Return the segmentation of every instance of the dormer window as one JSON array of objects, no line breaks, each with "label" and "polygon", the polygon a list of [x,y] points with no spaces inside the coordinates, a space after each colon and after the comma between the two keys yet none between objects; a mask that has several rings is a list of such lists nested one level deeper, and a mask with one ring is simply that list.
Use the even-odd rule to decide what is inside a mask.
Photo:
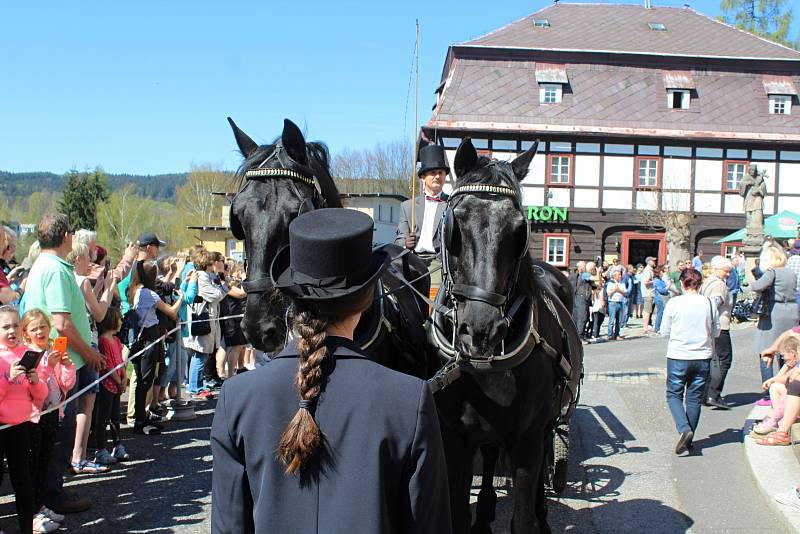
[{"label": "dormer window", "polygon": [[769,114],[787,115],[791,114],[791,95],[769,95]]},{"label": "dormer window", "polygon": [[665,70],[662,71],[664,86],[667,93],[667,107],[671,109],[690,109],[691,91],[696,88],[695,82],[691,71]]},{"label": "dormer window", "polygon": [[768,98],[768,114],[787,115],[791,114],[791,106],[793,97],[798,95],[793,79],[789,76],[785,76],[765,75],[762,80],[763,85]]},{"label": "dormer window", "polygon": [[539,102],[543,104],[551,104],[560,103],[562,100],[562,88],[560,84],[539,84]]},{"label": "dormer window", "polygon": [[565,65],[537,62],[535,68],[535,72],[536,80],[539,85],[539,102],[542,104],[556,104],[562,102],[563,88],[568,82]]},{"label": "dormer window", "polygon": [[667,92],[667,104],[670,109],[689,109],[690,101],[690,91],[681,89],[669,89]]},{"label": "dormer window", "polygon": [[550,23],[549,19],[545,18],[535,18],[534,21],[534,26],[537,28],[548,28],[550,27]]}]

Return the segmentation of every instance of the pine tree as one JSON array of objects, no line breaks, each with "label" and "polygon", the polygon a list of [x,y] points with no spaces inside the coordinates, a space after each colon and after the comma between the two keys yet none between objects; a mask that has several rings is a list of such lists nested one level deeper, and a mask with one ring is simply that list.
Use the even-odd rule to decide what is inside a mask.
[{"label": "pine tree", "polygon": [[74,228],[97,229],[97,209],[98,203],[106,201],[109,196],[106,176],[101,167],[97,167],[91,172],[79,172],[71,169],[65,176],[65,182],[62,196],[58,206],[59,211],[68,215]]}]

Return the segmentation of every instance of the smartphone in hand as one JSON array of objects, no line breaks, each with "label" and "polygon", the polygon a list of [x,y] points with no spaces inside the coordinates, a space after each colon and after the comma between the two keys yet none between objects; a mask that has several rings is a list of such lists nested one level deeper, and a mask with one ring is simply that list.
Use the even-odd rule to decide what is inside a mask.
[{"label": "smartphone in hand", "polygon": [[36,368],[44,352],[29,350],[27,350],[24,354],[19,362],[19,364],[25,368],[26,372]]},{"label": "smartphone in hand", "polygon": [[58,337],[54,338],[53,345],[53,350],[61,352],[66,354],[67,350],[67,337],[63,336]]}]

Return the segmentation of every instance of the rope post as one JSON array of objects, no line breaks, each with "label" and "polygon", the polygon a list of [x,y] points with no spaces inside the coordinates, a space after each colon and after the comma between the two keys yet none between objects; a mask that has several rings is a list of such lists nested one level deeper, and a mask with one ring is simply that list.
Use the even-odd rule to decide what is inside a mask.
[{"label": "rope post", "polygon": [[196,416],[194,408],[194,403],[189,399],[182,398],[183,364],[181,359],[182,347],[182,325],[179,324],[175,333],[177,338],[173,344],[173,356],[175,360],[176,380],[177,386],[175,399],[171,399],[168,403],[168,408],[167,419],[172,420],[184,421],[194,419]]}]

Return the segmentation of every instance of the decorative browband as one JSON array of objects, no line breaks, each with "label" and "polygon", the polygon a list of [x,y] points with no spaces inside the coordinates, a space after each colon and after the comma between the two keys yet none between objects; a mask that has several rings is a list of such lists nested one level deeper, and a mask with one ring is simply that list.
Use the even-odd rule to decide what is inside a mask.
[{"label": "decorative browband", "polygon": [[517,194],[516,190],[510,187],[502,186],[483,185],[479,184],[475,184],[471,185],[465,185],[457,188],[451,193],[450,197],[465,193],[488,193],[499,194],[511,197],[516,198]]},{"label": "decorative browband", "polygon": [[257,169],[246,171],[244,175],[245,178],[258,177],[287,177],[301,181],[311,186],[315,186],[315,182],[313,178],[310,178],[295,171],[288,169],[265,168],[263,169]]}]

